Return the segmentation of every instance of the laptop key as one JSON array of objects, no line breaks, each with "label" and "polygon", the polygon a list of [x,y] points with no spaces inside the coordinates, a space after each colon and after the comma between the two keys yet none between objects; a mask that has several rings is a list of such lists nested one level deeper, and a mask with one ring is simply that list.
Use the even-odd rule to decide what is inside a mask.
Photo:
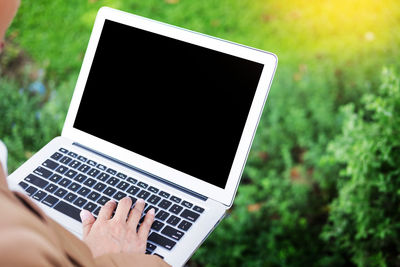
[{"label": "laptop key", "polygon": [[76,220],[79,222],[81,222],[80,215],[80,209],[77,208],[61,200],[54,206],[54,209]]},{"label": "laptop key", "polygon": [[58,174],[54,174],[48,179],[51,181],[55,183],[57,183],[61,180],[62,176]]},{"label": "laptop key", "polygon": [[152,186],[151,186],[147,189],[150,191],[154,193],[158,193],[159,189],[156,188]]},{"label": "laptop key", "polygon": [[93,177],[96,177],[100,172],[100,171],[94,168],[90,169],[92,170],[89,170],[87,174]]},{"label": "laptop key", "polygon": [[45,191],[40,190],[36,192],[33,196],[33,197],[35,200],[40,201],[45,197],[47,196],[47,193],[43,192]]},{"label": "laptop key", "polygon": [[90,189],[86,187],[84,187],[80,188],[77,192],[78,194],[82,196],[85,196],[90,192],[92,191]]},{"label": "laptop key", "polygon": [[146,249],[145,254],[150,255],[152,252]]},{"label": "laptop key", "polygon": [[165,198],[169,198],[170,196],[170,194],[166,192],[162,191],[158,194]]},{"label": "laptop key", "polygon": [[87,176],[83,175],[84,174],[79,174],[73,179],[76,181],[80,183],[83,183],[84,180],[86,180]]},{"label": "laptop key", "polygon": [[122,173],[118,173],[116,176],[122,179],[126,179],[127,177],[128,176]]},{"label": "laptop key", "polygon": [[189,230],[189,229],[192,225],[193,224],[185,220],[181,220],[183,221],[178,225],[178,228],[183,230],[185,231]]},{"label": "laptop key", "polygon": [[114,177],[110,178],[109,181],[108,179],[106,183],[110,184],[111,185],[115,185],[119,183],[120,181],[118,178]]},{"label": "laptop key", "polygon": [[158,206],[161,208],[166,209],[168,209],[172,203],[173,202],[164,199],[164,200],[161,201]]},{"label": "laptop key", "polygon": [[42,163],[42,165],[52,170],[53,170],[59,166],[59,164],[49,159],[46,160],[46,161]]},{"label": "laptop key", "polygon": [[152,251],[153,251],[158,247],[156,245],[149,243],[146,244],[146,249]]},{"label": "laptop key", "polygon": [[96,202],[99,204],[103,206],[104,205],[110,200],[110,198],[103,196]]},{"label": "laptop key", "polygon": [[148,240],[165,248],[169,250],[171,250],[176,244],[176,242],[169,239],[165,237],[160,235],[160,234],[153,232],[149,235]]},{"label": "laptop key", "polygon": [[117,190],[111,187],[107,187],[105,191],[103,192],[105,195],[112,196]]},{"label": "laptop key", "polygon": [[38,189],[32,186],[29,187],[25,190],[28,194],[30,196],[34,194],[37,190]]},{"label": "laptop key", "polygon": [[67,156],[65,156],[59,161],[64,164],[67,164],[73,159]]},{"label": "laptop key", "polygon": [[87,160],[88,159],[82,156],[78,156],[78,160],[83,161],[81,162],[86,162]]},{"label": "laptop key", "polygon": [[99,213],[101,209],[101,207],[99,207],[92,213],[96,216],[98,216]]},{"label": "laptop key", "polygon": [[65,195],[68,191],[62,188],[59,188],[55,193],[55,195],[61,198],[65,196]]},{"label": "laptop key", "polygon": [[127,196],[126,194],[120,191],[119,191],[112,197],[118,201],[125,197],[126,196]]},{"label": "laptop key", "polygon": [[137,197],[139,198],[143,198],[141,199],[146,200],[150,195],[150,193],[144,190],[142,190],[138,193]]},{"label": "laptop key", "polygon": [[138,186],[144,188],[145,190],[148,186],[146,183],[140,182],[139,181]]},{"label": "laptop key", "polygon": [[60,148],[59,151],[63,153],[67,153],[68,151],[68,150],[64,148]]},{"label": "laptop key", "polygon": [[190,209],[193,205],[192,203],[186,201],[182,201],[182,203],[181,204],[186,207]]},{"label": "laptop key", "polygon": [[105,171],[108,173],[112,175],[115,175],[117,172],[114,170],[110,168],[109,168]]},{"label": "laptop key", "polygon": [[88,201],[84,199],[85,198],[79,197],[74,201],[74,204],[78,206],[79,207],[81,207]]},{"label": "laptop key", "polygon": [[194,206],[193,209],[195,211],[199,213],[203,213],[204,210],[205,209],[198,206]]},{"label": "laptop key", "polygon": [[89,200],[96,201],[100,196],[100,194],[96,192],[94,192],[92,191],[87,197]]},{"label": "laptop key", "polygon": [[78,196],[72,193],[69,193],[63,198],[69,202],[73,202],[77,197]]},{"label": "laptop key", "polygon": [[131,177],[129,177],[128,176],[127,181],[133,184],[136,184],[137,182],[137,180]]},{"label": "laptop key", "polygon": [[26,183],[22,181],[18,184],[24,189],[26,189],[29,185]]},{"label": "laptop key", "polygon": [[90,168],[90,166],[85,164],[83,164],[77,169],[81,172],[86,173]]},{"label": "laptop key", "polygon": [[74,192],[75,192],[82,186],[79,184],[74,182],[67,188]]},{"label": "laptop key", "polygon": [[180,206],[176,204],[175,204],[168,210],[176,214],[179,214],[183,208],[183,207]]},{"label": "laptop key", "polygon": [[151,205],[147,205],[149,206],[145,209],[144,214],[148,214],[146,213],[152,208],[154,208],[155,212],[155,215],[158,211],[160,209],[156,207]]},{"label": "laptop key", "polygon": [[65,177],[66,176],[72,179],[77,175],[77,172],[73,170],[69,170],[65,173]]},{"label": "laptop key", "polygon": [[105,181],[110,177],[110,175],[106,173],[102,172],[101,174],[97,176],[97,180],[98,179],[104,182]]},{"label": "laptop key", "polygon": [[68,155],[74,158],[76,158],[78,155],[77,154],[73,152],[69,152]]},{"label": "laptop key", "polygon": [[167,221],[167,223],[172,224],[170,225],[176,226],[179,222],[181,219],[179,217],[172,215],[171,215]]},{"label": "laptop key", "polygon": [[92,188],[95,190],[99,192],[101,192],[107,187],[106,184],[104,184],[100,182],[99,182]]},{"label": "laptop key", "polygon": [[45,189],[47,192],[52,193],[58,189],[58,186],[57,186],[53,184],[49,184]]},{"label": "laptop key", "polygon": [[92,160],[88,160],[87,163],[90,165],[95,167],[97,164],[96,162]]},{"label": "laptop key", "polygon": [[192,222],[195,222],[198,218],[200,216],[199,214],[187,209],[185,209],[181,214],[180,216]]},{"label": "laptop key", "polygon": [[91,202],[90,202],[84,206],[83,209],[85,209],[91,212],[93,212],[97,207],[97,205]]},{"label": "laptop key", "polygon": [[46,196],[43,200],[42,203],[50,207],[51,207],[56,203],[57,203],[59,199],[51,195]]},{"label": "laptop key", "polygon": [[81,162],[77,160],[73,160],[68,166],[69,166],[75,169],[79,167],[81,164]]},{"label": "laptop key", "polygon": [[84,185],[91,187],[96,183],[96,180],[92,179],[93,178],[88,178],[84,183]]},{"label": "laptop key", "polygon": [[59,185],[64,186],[62,187],[67,187],[71,182],[69,179],[63,178],[59,183]]},{"label": "laptop key", "polygon": [[128,190],[126,190],[127,193],[133,195],[135,195],[140,189],[141,188],[132,185]]},{"label": "laptop key", "polygon": [[170,215],[168,212],[161,210],[160,210],[155,217],[163,221]]},{"label": "laptop key", "polygon": [[53,159],[57,161],[63,157],[63,154],[59,153],[60,152],[56,152],[50,157]]},{"label": "laptop key", "polygon": [[44,168],[39,166],[40,167],[37,167],[34,171],[34,173],[41,176],[45,178],[49,178],[53,173],[50,171]]},{"label": "laptop key", "polygon": [[178,203],[182,202],[181,201],[181,199],[175,196],[171,196],[171,198],[170,199],[175,202]]},{"label": "laptop key", "polygon": [[153,225],[152,223],[151,229],[158,231],[161,230],[164,225],[164,223],[162,223],[162,222],[158,220],[154,220]]},{"label": "laptop key", "polygon": [[58,167],[55,171],[61,174],[63,174],[69,169],[66,167],[61,165],[61,166]]},{"label": "laptop key", "polygon": [[98,163],[97,168],[103,171],[106,171],[107,167],[101,164],[99,164]]},{"label": "laptop key", "polygon": [[117,185],[117,189],[118,188],[124,191],[124,190],[128,188],[130,184],[124,181],[122,181]]},{"label": "laptop key", "polygon": [[184,232],[178,230],[167,225],[161,232],[161,233],[178,241],[183,237],[184,233]]},{"label": "laptop key", "polygon": [[156,205],[161,199],[162,198],[156,195],[151,195],[151,196],[148,200],[149,203]]},{"label": "laptop key", "polygon": [[24,180],[27,182],[37,186],[37,187],[42,188],[43,188],[49,184],[49,182],[43,179],[31,174],[29,174]]}]

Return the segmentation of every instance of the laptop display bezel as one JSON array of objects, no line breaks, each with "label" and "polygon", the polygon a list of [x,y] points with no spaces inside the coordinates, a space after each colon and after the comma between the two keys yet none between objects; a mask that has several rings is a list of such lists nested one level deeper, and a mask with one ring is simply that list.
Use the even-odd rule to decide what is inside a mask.
[{"label": "laptop display bezel", "polygon": [[[183,187],[220,202],[229,207],[233,201],[247,158],[268,93],[277,64],[277,58],[274,54],[240,45],[159,22],[109,8],[103,7],[98,12],[81,69],[62,132],[62,136],[117,159],[144,171],[155,175]],[[74,123],[100,37],[104,23],[106,19],[173,38],[246,59],[263,64],[264,66],[250,110],[227,181],[225,188],[221,188],[145,157],[75,128]]]}]

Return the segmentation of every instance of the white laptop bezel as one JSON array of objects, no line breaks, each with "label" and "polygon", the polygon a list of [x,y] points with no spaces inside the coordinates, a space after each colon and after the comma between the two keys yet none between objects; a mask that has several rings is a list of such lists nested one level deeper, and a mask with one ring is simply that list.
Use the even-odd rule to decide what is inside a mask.
[{"label": "white laptop bezel", "polygon": [[[273,54],[229,42],[141,17],[103,6],[98,12],[81,69],[62,132],[62,136],[94,149],[150,173],[168,180],[178,185],[220,202],[227,206],[231,206],[234,198],[259,120],[266,100],[277,63],[277,57]],[[139,28],[152,32],[226,53],[264,64],[264,67],[246,123],[234,160],[225,188],[220,188],[184,173],[125,149],[77,129],[73,127],[74,122],[85,86],[103,26],[106,19]]]}]

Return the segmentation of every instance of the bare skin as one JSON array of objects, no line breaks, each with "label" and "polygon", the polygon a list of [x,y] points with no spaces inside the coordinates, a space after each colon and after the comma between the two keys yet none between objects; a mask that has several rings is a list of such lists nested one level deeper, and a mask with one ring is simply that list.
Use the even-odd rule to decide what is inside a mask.
[{"label": "bare skin", "polygon": [[15,15],[20,4],[20,0],[0,0],[0,53],[2,52],[4,45],[4,37],[7,29],[10,25]]},{"label": "bare skin", "polygon": [[114,216],[111,218],[116,205],[115,201],[111,200],[104,205],[100,211],[97,219],[97,221],[89,211],[85,210],[81,211],[81,217],[83,225],[83,240],[90,248],[94,257],[97,257],[107,253],[117,253],[121,252],[130,253],[145,253],[147,238],[151,226],[154,220],[155,213],[154,209],[150,209],[138,230],[136,231],[138,223],[141,218],[145,203],[141,198],[137,201],[133,209],[129,212],[132,202],[129,197],[124,197],[119,203]]}]

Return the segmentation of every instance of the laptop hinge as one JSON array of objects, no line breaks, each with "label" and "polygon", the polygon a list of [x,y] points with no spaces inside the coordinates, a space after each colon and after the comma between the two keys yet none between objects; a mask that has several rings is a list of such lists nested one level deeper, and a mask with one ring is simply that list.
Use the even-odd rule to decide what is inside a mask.
[{"label": "laptop hinge", "polygon": [[195,197],[201,200],[206,201],[208,198],[205,196],[197,193],[184,187],[178,185],[155,175],[140,169],[136,167],[124,162],[97,151],[76,142],[73,142],[73,146],[74,145],[98,155],[114,162],[128,168],[141,173],[151,178],[168,185],[181,191],[185,193]]}]

